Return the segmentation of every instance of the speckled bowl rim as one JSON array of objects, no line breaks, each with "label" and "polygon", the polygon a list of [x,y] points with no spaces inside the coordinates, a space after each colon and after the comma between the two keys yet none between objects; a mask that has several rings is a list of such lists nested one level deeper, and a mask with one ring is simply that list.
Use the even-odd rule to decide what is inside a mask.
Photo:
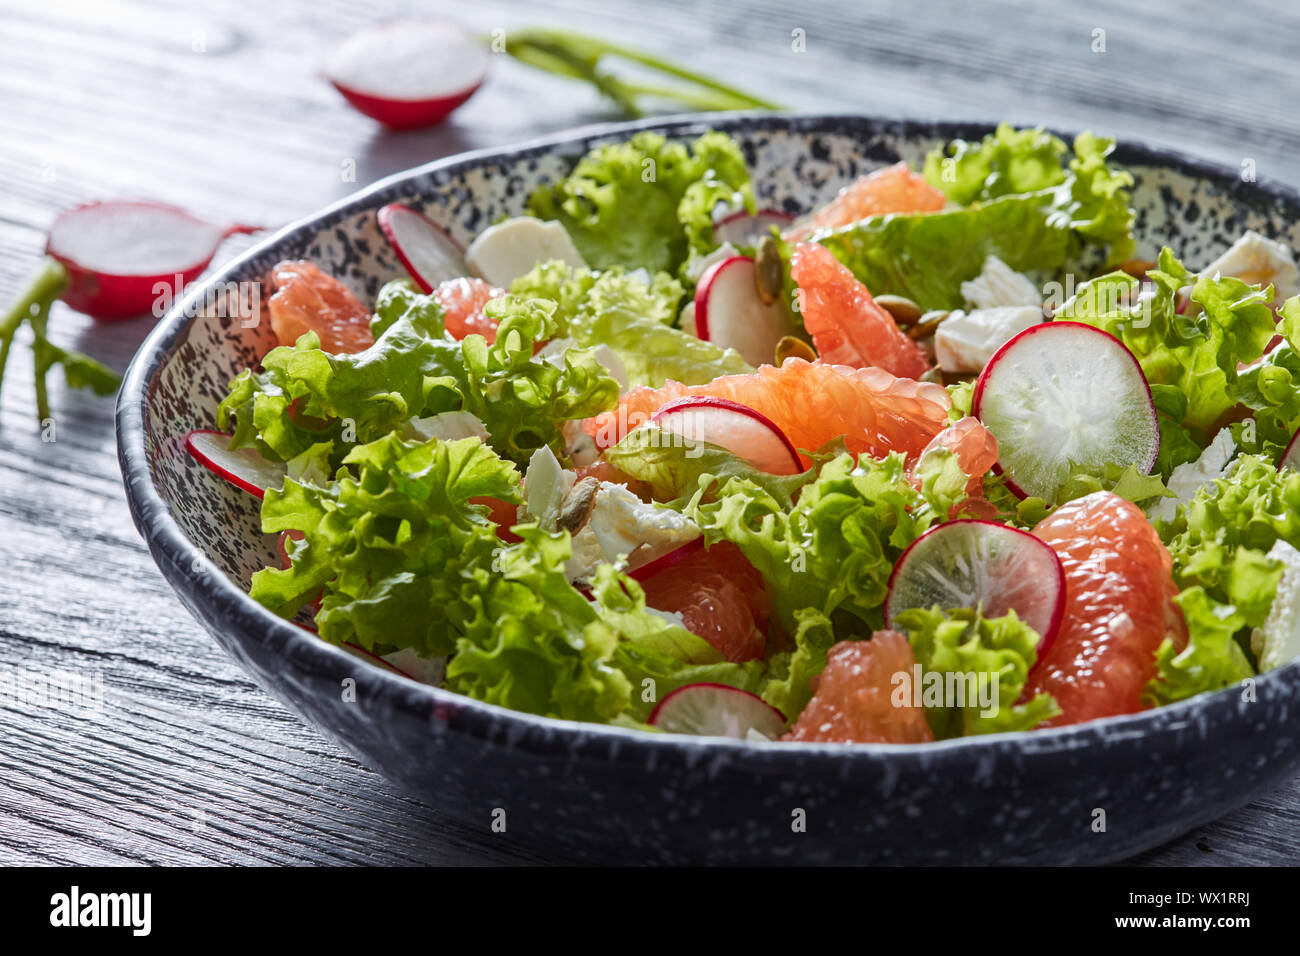
[{"label": "speckled bowl rim", "polygon": [[[808,760],[931,761],[955,751],[966,757],[1010,748],[1027,755],[1058,753],[1103,745],[1118,738],[1156,735],[1210,722],[1231,722],[1235,687],[1144,712],[1044,730],[960,738],[926,744],[867,744],[765,743],[676,735],[530,715],[404,678],[377,667],[357,668],[357,658],[271,613],[235,584],[183,533],[154,484],[146,452],[143,409],[149,383],[184,340],[192,320],[189,307],[265,251],[302,232],[315,233],[350,216],[408,196],[403,186],[415,177],[491,160],[516,159],[645,129],[672,136],[692,135],[704,128],[834,132],[838,123],[906,136],[974,139],[992,130],[994,123],[879,118],[856,114],[715,113],[690,114],[630,122],[586,125],[520,144],[461,153],[391,175],[288,226],[231,261],[198,284],[163,317],[142,344],[125,375],[115,411],[118,455],[130,511],[156,562],[175,590],[182,575],[196,601],[207,604],[214,617],[223,616],[240,632],[283,657],[285,666],[356,679],[358,694],[377,706],[377,713],[400,712],[420,720],[455,722],[454,732],[486,741],[508,738],[512,747],[540,754],[579,754],[645,766],[645,760],[679,756],[695,763],[721,750],[759,770],[796,752]],[[1300,192],[1264,179],[1246,184],[1233,169],[1165,148],[1120,142],[1114,155],[1120,163],[1168,167],[1190,176],[1211,180],[1230,194],[1258,202],[1261,195],[1300,213]],[[1258,692],[1300,700],[1299,661],[1256,677]]]}]

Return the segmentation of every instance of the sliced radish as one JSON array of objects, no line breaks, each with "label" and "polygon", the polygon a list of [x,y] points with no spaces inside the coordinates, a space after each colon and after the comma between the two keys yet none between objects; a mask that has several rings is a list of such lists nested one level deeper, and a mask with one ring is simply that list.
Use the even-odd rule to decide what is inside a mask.
[{"label": "sliced radish", "polygon": [[325,76],[357,110],[394,129],[418,128],[442,121],[478,89],[487,73],[489,52],[485,44],[457,24],[441,20],[407,20],[381,24],[359,32],[336,48],[329,56],[324,67]]},{"label": "sliced radish", "polygon": [[1159,426],[1148,383],[1137,360],[1118,339],[1099,329],[1079,322],[1055,321],[1036,325],[1016,335],[997,350],[981,373],[974,391],[972,411],[999,441],[999,461],[994,470],[1006,477],[1008,488],[1021,497],[1040,497],[1052,504],[1074,466],[1081,466],[1093,474],[1100,474],[1106,465],[1131,466],[1146,474],[1154,464],[1159,450]]},{"label": "sliced radish", "polygon": [[1286,447],[1278,465],[1278,469],[1289,468],[1293,471],[1300,471],[1300,443],[1296,440],[1300,438],[1300,431],[1297,431]]},{"label": "sliced radish", "polygon": [[732,213],[717,221],[714,226],[714,238],[717,243],[729,242],[738,247],[753,247],[764,236],[769,234],[773,225],[778,229],[784,229],[794,222],[794,216],[779,210],[771,209],[762,209],[753,214],[740,210]]},{"label": "sliced radish", "polygon": [[160,299],[159,283],[166,286],[172,302],[179,298],[188,284],[196,280],[210,262],[222,240],[233,233],[254,231],[255,227],[236,225],[224,227],[207,222],[177,207],[146,201],[117,200],[86,204],[60,214],[49,230],[46,251],[69,271],[70,285],[61,298],[72,308],[100,319],[121,319],[149,312]]},{"label": "sliced radish", "polygon": [[381,230],[408,272],[425,294],[430,293],[441,282],[470,275],[470,269],[466,261],[464,249],[444,230],[423,214],[401,203],[392,203],[377,211],[377,220]]},{"label": "sliced radish", "polygon": [[[395,664],[381,656],[351,642],[344,642],[341,646],[352,655],[376,665],[398,675],[407,677],[411,676]],[[315,628],[306,628],[315,632]]]},{"label": "sliced radish", "polygon": [[260,499],[268,488],[278,488],[282,486],[286,475],[286,465],[279,463],[269,462],[254,449],[248,448],[230,450],[231,435],[211,430],[195,430],[186,435],[186,448],[195,459],[210,471]]},{"label": "sliced radish", "polygon": [[784,306],[780,300],[767,304],[760,299],[756,286],[755,262],[751,257],[735,256],[714,264],[699,278],[694,301],[694,318],[697,337],[721,346],[733,348],[751,365],[773,364],[776,344],[793,330]]},{"label": "sliced radish", "polygon": [[681,687],[668,694],[655,708],[648,720],[649,724],[667,732],[693,735],[750,739],[756,733],[771,741],[779,737],[786,731],[785,715],[750,692],[718,683],[696,683]]},{"label": "sliced radish", "polygon": [[628,576],[639,582],[644,582],[676,565],[705,546],[703,537],[698,537],[683,545],[645,563],[627,571]]},{"label": "sliced radish", "polygon": [[761,471],[779,475],[796,474],[804,470],[798,452],[783,432],[768,418],[756,410],[725,398],[704,396],[680,398],[663,406],[650,418],[662,431],[670,432],[688,440],[706,442],[723,448],[744,459]]},{"label": "sliced radish", "polygon": [[985,617],[1000,617],[1012,610],[1041,636],[1036,655],[1041,660],[1059,631],[1065,604],[1065,579],[1060,559],[1051,547],[1033,535],[1006,525],[975,519],[961,519],[939,525],[922,535],[905,550],[891,573],[884,608],[886,621],[892,626],[896,616],[907,609],[939,607],[944,610],[982,607]]}]

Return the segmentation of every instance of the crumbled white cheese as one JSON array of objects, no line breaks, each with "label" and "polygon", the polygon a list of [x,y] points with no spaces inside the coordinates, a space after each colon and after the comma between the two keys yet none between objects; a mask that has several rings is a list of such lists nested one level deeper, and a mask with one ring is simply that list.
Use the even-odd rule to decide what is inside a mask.
[{"label": "crumbled white cheese", "polygon": [[[603,343],[594,347],[592,355],[617,382],[621,393],[631,388],[624,361],[607,345]],[[534,361],[545,361],[562,369],[565,364],[564,356],[570,348],[580,347],[575,339],[568,338],[557,338],[550,341],[534,355]]]},{"label": "crumbled white cheese", "polygon": [[1270,612],[1262,626],[1253,629],[1251,646],[1259,661],[1259,668],[1262,672],[1280,667],[1300,657],[1300,552],[1280,538],[1269,552],[1269,557],[1281,560],[1284,568]]},{"label": "crumbled white cheese", "polygon": [[673,509],[644,502],[623,485],[601,481],[588,522],[573,536],[573,555],[566,567],[566,573],[571,581],[588,579],[600,563],[614,563],[628,558],[632,564],[646,563],[699,537],[700,531],[693,521]]},{"label": "crumbled white cheese", "polygon": [[466,411],[451,411],[421,418],[413,418],[406,423],[403,430],[403,438],[425,441],[435,438],[446,441],[461,439],[475,436],[486,443],[489,439],[489,435],[483,422],[475,415]]},{"label": "crumbled white cheese", "polygon": [[1229,428],[1219,430],[1209,445],[1194,462],[1182,464],[1174,468],[1166,485],[1177,497],[1171,498],[1161,498],[1149,507],[1149,517],[1156,520],[1172,521],[1176,515],[1178,507],[1190,501],[1199,489],[1224,476],[1236,452],[1236,446]]},{"label": "crumbled white cheese", "polygon": [[554,532],[563,502],[576,481],[575,473],[563,468],[549,447],[544,446],[533,452],[526,470],[523,485],[526,512],[546,530]]},{"label": "crumbled white cheese", "polygon": [[1040,305],[1022,305],[978,309],[968,312],[958,310],[951,313],[939,326],[934,337],[935,355],[942,369],[948,372],[979,372],[1001,345],[1018,333],[1042,321],[1043,315]]},{"label": "crumbled white cheese", "polygon": [[1206,276],[1232,276],[1249,283],[1274,286],[1276,303],[1300,293],[1300,273],[1289,247],[1282,243],[1268,238],[1252,230],[1248,230],[1226,251],[1201,271]]},{"label": "crumbled white cheese", "polygon": [[961,292],[965,299],[975,309],[987,309],[1016,306],[1041,306],[1043,299],[1041,291],[1025,276],[1015,271],[997,256],[989,255],[984,262],[981,273],[978,277],[961,283]]},{"label": "crumbled white cheese", "polygon": [[573,267],[585,268],[586,264],[563,225],[558,222],[523,216],[509,219],[483,230],[466,251],[466,262],[483,278],[496,287],[507,288],[513,280],[530,272],[537,264],[553,260],[560,260]]},{"label": "crumbled white cheese", "polygon": [[447,656],[431,658],[422,657],[409,647],[383,656],[384,660],[413,679],[425,684],[440,685],[445,675]]},{"label": "crumbled white cheese", "polygon": [[691,284],[697,284],[704,273],[712,266],[729,258],[741,255],[740,251],[728,241],[724,241],[717,249],[705,256],[699,256],[691,259],[687,264],[684,271],[684,276]]}]

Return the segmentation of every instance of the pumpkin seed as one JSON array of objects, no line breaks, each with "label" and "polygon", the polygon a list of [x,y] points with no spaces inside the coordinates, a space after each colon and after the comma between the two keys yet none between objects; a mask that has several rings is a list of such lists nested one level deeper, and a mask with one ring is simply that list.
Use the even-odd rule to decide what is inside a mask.
[{"label": "pumpkin seed", "polygon": [[817,360],[817,354],[810,344],[794,336],[784,336],[778,342],[775,349],[775,364],[779,368],[787,358],[800,358],[810,362]]},{"label": "pumpkin seed", "polygon": [[573,534],[580,530],[588,521],[594,507],[595,498],[600,484],[599,479],[589,476],[577,482],[569,492],[561,506],[557,519],[557,526]]},{"label": "pumpkin seed", "polygon": [[888,312],[900,327],[907,327],[916,324],[922,317],[923,311],[915,301],[902,296],[885,294],[874,297],[874,301]]},{"label": "pumpkin seed", "polygon": [[931,310],[923,314],[918,321],[906,330],[907,335],[914,340],[919,340],[931,337],[942,323],[949,317],[950,312],[945,310]]},{"label": "pumpkin seed", "polygon": [[764,304],[771,304],[782,297],[784,285],[784,264],[774,238],[770,234],[762,237],[757,246],[755,256],[755,283],[757,294]]}]

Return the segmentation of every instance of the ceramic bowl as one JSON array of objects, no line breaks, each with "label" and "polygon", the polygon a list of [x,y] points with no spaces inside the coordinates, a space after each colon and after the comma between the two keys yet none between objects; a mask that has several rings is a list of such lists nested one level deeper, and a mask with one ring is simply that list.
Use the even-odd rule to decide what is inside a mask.
[{"label": "ceramic bowl", "polygon": [[[203,470],[186,453],[182,439],[191,429],[210,427],[227,382],[274,344],[266,327],[244,328],[236,310],[222,304],[242,282],[260,282],[278,259],[304,257],[315,261],[366,299],[403,270],[377,229],[374,211],[393,200],[416,205],[463,243],[501,216],[519,213],[535,185],[562,176],[590,146],[648,128],[683,137],[717,127],[742,144],[761,204],[798,213],[828,199],[853,177],[899,159],[915,162],[939,142],[985,134],[985,126],[833,116],[725,115],[589,128],[517,147],[454,156],[393,176],[286,229],[213,274],[175,306],[145,342],[126,376],[117,411],[119,455],[133,518],[163,573],[192,613],[262,686],[362,759],[439,809],[487,832],[504,821],[506,839],[546,848],[563,857],[617,861],[859,863],[1097,863],[1119,859],[1162,843],[1251,800],[1300,768],[1300,664],[1262,675],[1250,697],[1233,688],[1154,711],[1061,729],[958,740],[922,746],[756,744],[650,733],[536,717],[481,703],[383,671],[267,612],[245,594],[250,574],[274,558],[274,538],[258,532],[258,501]],[[1166,242],[1193,267],[1205,265],[1248,227],[1300,246],[1300,195],[1167,151],[1127,144],[1116,157],[1134,173],[1140,255],[1150,258]]]}]

